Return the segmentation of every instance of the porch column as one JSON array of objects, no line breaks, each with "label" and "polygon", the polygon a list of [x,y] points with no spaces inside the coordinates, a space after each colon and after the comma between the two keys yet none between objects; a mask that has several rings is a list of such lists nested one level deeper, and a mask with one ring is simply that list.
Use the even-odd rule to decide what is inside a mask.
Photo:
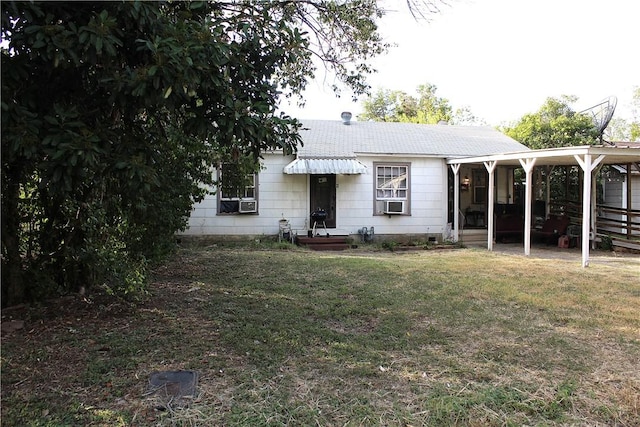
[{"label": "porch column", "polygon": [[583,187],[582,214],[582,267],[587,267],[589,264],[589,253],[591,213],[592,174],[592,172],[602,161],[605,157],[604,155],[600,155],[595,161],[592,161],[592,154],[585,154],[583,159],[576,155],[573,156],[582,169],[584,182]]},{"label": "porch column", "polygon": [[554,169],[554,166],[544,166],[545,178],[545,219],[549,217],[550,213],[550,203],[551,199],[550,182],[551,182],[550,175]]},{"label": "porch column", "polygon": [[[592,200],[590,211],[590,229],[595,237],[598,231],[597,226],[597,180],[593,178],[598,175],[603,165],[601,164],[593,168],[591,184],[591,202]],[[596,250],[596,242],[594,238],[592,241],[591,249]]]},{"label": "porch column", "polygon": [[450,167],[454,174],[454,211],[453,238],[456,243],[459,239],[459,193],[460,189],[459,178],[459,174],[460,164],[451,164]]},{"label": "porch column", "polygon": [[487,212],[488,228],[488,236],[487,247],[489,251],[493,251],[493,247],[494,213],[494,205],[495,195],[494,186],[495,178],[494,171],[498,161],[487,161],[483,163],[489,174],[488,189],[488,208]]},{"label": "porch column", "polygon": [[[631,184],[632,170],[632,164],[630,163],[626,165],[626,175],[625,179],[623,183],[624,196],[623,203],[622,207],[626,209],[626,215],[622,217],[626,224],[626,238],[630,240],[631,238],[631,218],[633,218],[630,214],[631,207],[633,206],[632,201],[632,188]],[[636,166],[640,172],[640,164]]]},{"label": "porch column", "polygon": [[640,162],[635,162],[627,164],[627,172],[626,177],[624,182],[626,185],[626,206],[627,214],[625,219],[626,225],[626,238],[631,240],[632,230],[632,226],[631,221],[636,217],[631,214],[631,209],[633,208],[635,199],[631,196],[635,187],[632,184],[632,165],[640,172]]},{"label": "porch column", "polygon": [[525,210],[524,233],[524,249],[525,255],[530,256],[530,250],[532,210],[532,172],[536,162],[536,158],[529,158],[527,159],[519,159],[521,165],[525,171],[526,175],[525,192]]}]

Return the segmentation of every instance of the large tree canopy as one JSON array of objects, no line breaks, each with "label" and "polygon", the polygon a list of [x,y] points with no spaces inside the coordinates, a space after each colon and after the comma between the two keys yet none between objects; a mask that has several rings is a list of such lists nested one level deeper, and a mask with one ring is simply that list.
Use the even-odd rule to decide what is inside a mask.
[{"label": "large tree canopy", "polygon": [[436,95],[437,89],[435,85],[427,83],[417,87],[417,97],[398,90],[380,89],[363,101],[363,112],[358,116],[358,120],[365,120],[389,122],[406,122],[411,123],[434,124],[445,122],[452,124],[479,124],[483,122],[473,115],[468,107],[461,108],[454,110],[448,99]]},{"label": "large tree canopy", "polygon": [[[370,59],[388,49],[378,34],[377,19],[384,13],[375,0],[315,1],[113,2],[2,2],[2,61],[2,302],[6,305],[56,292],[66,292],[98,283],[109,283],[112,289],[131,291],[143,284],[146,262],[163,251],[175,231],[184,227],[193,202],[204,197],[203,184],[213,184],[212,168],[227,161],[254,170],[261,151],[269,149],[296,150],[300,122],[277,111],[279,97],[300,94],[314,73],[314,57],[320,58],[357,95],[365,92]],[[432,2],[409,2],[415,12]]]},{"label": "large tree canopy", "polygon": [[[577,101],[577,97],[564,95],[560,99],[549,97],[537,112],[526,114],[513,125],[500,129],[506,134],[532,149],[541,149],[561,147],[600,144],[600,133],[590,115],[575,112],[571,106]],[[579,201],[581,196],[580,189],[580,173],[577,168],[566,168],[543,167],[536,169],[536,183],[534,187],[539,192],[535,197],[542,198],[548,182],[550,198],[558,202]],[[523,174],[520,168],[516,173]]]},{"label": "large tree canopy", "polygon": [[599,134],[591,119],[588,115],[578,114],[570,107],[578,99],[574,96],[562,96],[560,99],[549,97],[537,112],[524,115],[515,125],[506,127],[501,130],[506,134],[532,149],[538,149],[571,146],[591,145],[599,142]]},{"label": "large tree canopy", "polygon": [[630,116],[628,119],[616,117],[615,114],[605,132],[605,138],[609,141],[628,141],[636,142],[640,141],[640,86],[636,86],[633,90],[630,106]]}]

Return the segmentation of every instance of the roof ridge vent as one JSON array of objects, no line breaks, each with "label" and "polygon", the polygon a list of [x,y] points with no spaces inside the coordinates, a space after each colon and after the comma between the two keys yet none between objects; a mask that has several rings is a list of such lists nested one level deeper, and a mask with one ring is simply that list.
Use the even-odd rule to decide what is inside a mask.
[{"label": "roof ridge vent", "polygon": [[346,111],[341,113],[341,118],[344,125],[350,125],[352,114],[351,112]]}]

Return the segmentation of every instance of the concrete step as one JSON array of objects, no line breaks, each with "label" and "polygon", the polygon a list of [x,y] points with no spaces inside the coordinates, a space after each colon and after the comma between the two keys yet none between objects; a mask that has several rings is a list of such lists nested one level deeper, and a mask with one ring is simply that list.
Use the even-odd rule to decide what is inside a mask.
[{"label": "concrete step", "polygon": [[482,245],[482,244],[486,245],[487,241],[487,230],[463,230],[459,235],[459,240],[463,243],[469,245],[469,244],[474,245]]}]

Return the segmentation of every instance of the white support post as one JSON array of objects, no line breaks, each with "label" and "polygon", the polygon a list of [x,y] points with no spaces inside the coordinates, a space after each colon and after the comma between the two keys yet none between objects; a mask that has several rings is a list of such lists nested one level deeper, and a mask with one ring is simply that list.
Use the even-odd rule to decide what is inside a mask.
[{"label": "white support post", "polygon": [[495,178],[494,173],[497,162],[495,161],[488,161],[483,163],[489,174],[488,189],[488,209],[487,214],[488,228],[487,249],[492,252],[493,249],[494,212],[494,203],[495,197],[494,186]]},{"label": "white support post", "polygon": [[[622,183],[622,203],[621,207],[625,210],[626,214],[622,216],[622,219],[624,226],[621,230],[622,233],[626,235],[628,240],[630,238],[631,230],[629,222],[631,217],[629,214],[632,205],[631,200],[631,191],[630,184],[632,173],[632,164],[629,162],[626,166],[626,175],[624,180]],[[640,170],[640,167],[637,169]]]},{"label": "white support post", "polygon": [[459,239],[459,207],[460,187],[460,183],[459,174],[460,164],[451,164],[451,169],[454,174],[454,223],[453,238],[456,243]]},{"label": "white support post", "polygon": [[588,267],[589,263],[589,252],[591,216],[591,204],[592,182],[592,172],[602,161],[605,157],[604,155],[600,155],[595,161],[592,161],[592,154],[585,154],[583,159],[577,155],[573,155],[577,162],[583,170],[583,184],[582,217],[582,267]]},{"label": "white support post", "polygon": [[[597,209],[597,181],[593,177],[597,176],[601,169],[603,165],[600,164],[593,168],[592,182],[591,185],[591,201],[592,199],[590,214],[590,228],[592,232],[594,237],[597,236],[597,226],[596,222],[597,216],[596,207]],[[592,247],[590,248],[596,250],[596,242],[594,238],[592,242]]]},{"label": "white support post", "polygon": [[532,208],[532,172],[536,162],[536,158],[519,159],[519,160],[526,174],[525,195],[525,210],[524,233],[524,252],[526,256],[530,256],[531,236]]},{"label": "white support post", "polygon": [[550,204],[551,198],[550,183],[551,181],[550,176],[555,167],[553,166],[544,166],[545,178],[545,218],[548,218],[550,214]]}]

